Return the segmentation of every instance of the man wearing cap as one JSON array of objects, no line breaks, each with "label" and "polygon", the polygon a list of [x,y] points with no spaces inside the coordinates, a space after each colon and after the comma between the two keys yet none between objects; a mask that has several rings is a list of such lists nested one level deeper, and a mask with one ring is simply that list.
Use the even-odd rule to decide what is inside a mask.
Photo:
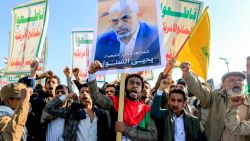
[{"label": "man wearing cap", "polygon": [[[226,114],[226,110],[230,107],[229,99],[236,96],[243,95],[244,93],[244,80],[246,79],[246,75],[241,72],[228,72],[222,76],[222,85],[221,89],[215,90],[213,92],[209,86],[203,85],[193,72],[190,71],[190,64],[187,62],[183,62],[180,66],[182,71],[183,77],[191,93],[201,100],[201,104],[210,110],[207,119],[206,123],[205,132],[208,141],[229,141],[227,140],[236,141],[241,141],[247,139],[243,136],[237,135],[233,135],[230,131],[225,125],[224,118]],[[247,119],[250,113],[248,109],[250,108],[250,100],[249,96],[245,95],[245,99],[244,104],[241,105],[239,110],[237,116],[239,116],[242,121]]]},{"label": "man wearing cap", "polygon": [[[229,101],[231,105],[227,110],[226,115],[224,120],[227,127],[231,132],[232,133],[236,135],[250,135],[250,117],[248,116],[246,120],[242,120],[238,115],[238,110],[239,112],[242,106],[245,102],[247,97],[246,97],[243,95],[238,95],[240,96],[235,96],[231,97]],[[247,76],[247,80],[248,88],[249,88],[250,82],[250,56],[248,57],[247,58],[247,70],[246,72]],[[250,140],[250,137],[247,137],[248,140]],[[245,114],[249,112],[244,113]],[[248,90],[249,93],[249,89]]]},{"label": "man wearing cap", "polygon": [[27,119],[29,107],[29,102],[30,96],[32,93],[32,89],[30,88],[26,88],[25,84],[17,83],[12,83],[7,85],[6,85],[2,88],[0,98],[1,96],[0,113],[0,140],[3,141],[21,141],[19,140],[25,141],[27,136],[27,131],[25,127],[25,124]]}]

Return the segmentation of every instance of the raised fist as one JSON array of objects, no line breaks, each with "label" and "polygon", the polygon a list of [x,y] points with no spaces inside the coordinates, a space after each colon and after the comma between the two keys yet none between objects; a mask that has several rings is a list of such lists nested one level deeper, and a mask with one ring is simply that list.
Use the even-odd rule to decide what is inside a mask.
[{"label": "raised fist", "polygon": [[79,68],[74,68],[72,71],[75,78],[77,78],[79,76],[79,72],[80,72]]},{"label": "raised fist", "polygon": [[30,99],[30,97],[33,93],[33,89],[31,88],[24,88],[20,90],[21,98],[22,100],[26,100],[29,101]]},{"label": "raised fist", "polygon": [[69,67],[67,66],[66,66],[63,72],[64,72],[65,75],[68,79],[71,75],[71,71]]},{"label": "raised fist", "polygon": [[182,62],[180,65],[181,70],[183,74],[184,75],[185,75],[189,72],[190,68],[190,63],[188,62]]},{"label": "raised fist", "polygon": [[100,62],[96,60],[97,61],[92,62],[89,68],[88,72],[89,74],[93,74],[99,70],[100,70],[104,67],[103,66]]}]

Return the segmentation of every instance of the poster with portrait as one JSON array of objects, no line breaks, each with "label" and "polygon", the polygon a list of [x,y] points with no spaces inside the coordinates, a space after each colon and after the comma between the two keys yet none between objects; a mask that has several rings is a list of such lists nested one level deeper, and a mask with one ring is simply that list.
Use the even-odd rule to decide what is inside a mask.
[{"label": "poster with portrait", "polygon": [[31,2],[20,5],[13,8],[12,13],[12,25],[11,40],[8,58],[8,63],[6,67],[6,74],[15,74],[19,73],[21,74],[30,72],[30,63],[36,58],[41,58],[42,53],[45,41],[45,37],[46,33],[48,17],[47,1],[43,1]]},{"label": "poster with portrait", "polygon": [[[72,69],[75,68],[79,68],[79,75],[80,79],[83,83],[86,82],[86,81],[88,77],[88,69],[90,64],[90,60],[89,59],[93,43],[93,29],[74,29],[71,34],[72,50]],[[104,75],[98,75],[97,74],[96,79],[98,82],[104,82],[105,80],[105,79]]]},{"label": "poster with portrait", "polygon": [[164,41],[164,45],[166,52],[166,58],[168,59],[174,56],[176,56],[187,38],[192,31],[192,30],[195,26],[201,14],[203,6],[203,2],[202,1],[194,0],[187,0],[183,1],[177,0],[161,0],[160,6],[161,8],[161,13],[163,25],[163,29]]},{"label": "poster with portrait", "polygon": [[98,0],[98,14],[96,30],[96,35],[94,39],[94,47],[91,56],[92,61],[97,60],[101,62],[104,67],[101,71],[98,71],[99,74],[114,73],[131,72],[135,72],[149,70],[155,68],[161,67],[165,65],[164,49],[162,46],[162,42],[163,38],[161,17],[160,10],[160,4],[159,0],[154,1],[150,0]]}]

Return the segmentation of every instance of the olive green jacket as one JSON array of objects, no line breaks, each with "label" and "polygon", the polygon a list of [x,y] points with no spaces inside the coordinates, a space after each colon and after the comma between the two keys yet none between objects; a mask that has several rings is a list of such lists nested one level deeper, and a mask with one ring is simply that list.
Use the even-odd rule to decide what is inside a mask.
[{"label": "olive green jacket", "polygon": [[[25,127],[26,119],[27,121],[28,111],[30,106],[29,101],[25,101],[21,100],[14,112],[8,106],[0,105],[0,141],[15,141],[26,140],[27,135],[27,131]],[[4,110],[5,109],[7,110]]]},{"label": "olive green jacket", "polygon": [[[222,89],[212,91],[207,85],[203,85],[197,78],[193,73],[189,72],[183,77],[191,93],[197,97],[201,101],[201,105],[209,109],[207,120],[205,126],[205,134],[208,140],[209,141],[220,141],[221,139],[222,133],[225,127],[225,123],[224,120],[227,108],[230,106],[226,92],[221,90]],[[250,109],[250,98],[248,95],[244,104]],[[247,114],[248,115],[247,119],[249,119],[250,115],[249,109]]]}]

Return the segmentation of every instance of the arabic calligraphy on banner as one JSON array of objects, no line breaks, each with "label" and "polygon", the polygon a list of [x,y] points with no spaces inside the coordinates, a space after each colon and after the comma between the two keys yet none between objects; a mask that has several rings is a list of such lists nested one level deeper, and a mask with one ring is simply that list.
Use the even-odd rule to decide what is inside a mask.
[{"label": "arabic calligraphy on banner", "polygon": [[[127,0],[119,0],[121,1],[113,0],[98,0],[97,23],[94,40],[93,50],[91,54],[91,61],[98,60],[103,64],[104,68],[96,73],[99,74],[110,74],[121,73],[126,72],[126,73],[142,71],[153,69],[165,66],[165,55],[163,45],[161,14],[160,8],[159,6],[160,0],[153,1],[151,0],[137,0],[133,1]],[[128,8],[129,10],[134,9],[138,17],[126,18],[126,10],[121,10],[120,16],[118,17],[115,16],[117,11],[111,9],[119,8],[117,7],[119,6]],[[118,29],[116,28],[122,20],[123,25]],[[130,20],[137,21],[131,24]],[[120,17],[125,17],[124,19]]]},{"label": "arabic calligraphy on banner", "polygon": [[[92,47],[93,39],[93,30],[75,30],[73,31],[72,32],[72,50],[73,54],[72,57],[73,63],[72,68],[79,68],[80,71],[79,74],[80,79],[85,83],[88,77],[88,69],[90,64],[90,60],[89,59]],[[97,75],[96,80],[99,82],[104,82],[105,80],[105,79],[104,75]]]},{"label": "arabic calligraphy on banner", "polygon": [[39,63],[42,57],[43,59],[42,53],[45,41],[46,30],[47,24],[47,17],[48,19],[47,12],[47,2],[45,1],[40,1],[36,2],[33,2],[19,6],[13,8],[12,13],[12,25],[11,40],[9,54],[8,60],[9,58],[8,64],[6,68],[6,74],[26,73],[30,71],[30,64],[35,57],[39,59]]},{"label": "arabic calligraphy on banner", "polygon": [[[42,52],[40,57],[38,58],[39,66],[37,70],[37,73],[40,74],[45,72],[47,68],[46,69],[47,65],[48,51],[48,45],[47,41],[48,41],[46,37],[44,47],[42,48]],[[14,75],[28,75],[31,73],[29,72],[19,72],[15,73],[11,73]],[[28,64],[26,65],[30,65],[33,60],[29,60],[25,62]],[[11,77],[12,75],[8,75],[5,77],[9,77],[9,76]],[[4,74],[8,74],[9,73],[3,72]],[[19,65],[18,62],[16,62],[17,64],[15,65]]]},{"label": "arabic calligraphy on banner", "polygon": [[10,83],[14,83],[18,82],[18,81],[20,77],[21,76],[15,75],[10,75],[6,76],[0,76],[0,89],[5,85],[9,84]]},{"label": "arabic calligraphy on banner", "polygon": [[166,52],[166,58],[169,58],[176,55],[183,44],[192,30],[198,20],[199,17],[202,11],[203,6],[203,2],[195,0],[187,0],[183,1],[175,0],[168,1],[170,0],[161,0],[161,6],[160,4],[163,24],[164,40],[164,44]]}]

